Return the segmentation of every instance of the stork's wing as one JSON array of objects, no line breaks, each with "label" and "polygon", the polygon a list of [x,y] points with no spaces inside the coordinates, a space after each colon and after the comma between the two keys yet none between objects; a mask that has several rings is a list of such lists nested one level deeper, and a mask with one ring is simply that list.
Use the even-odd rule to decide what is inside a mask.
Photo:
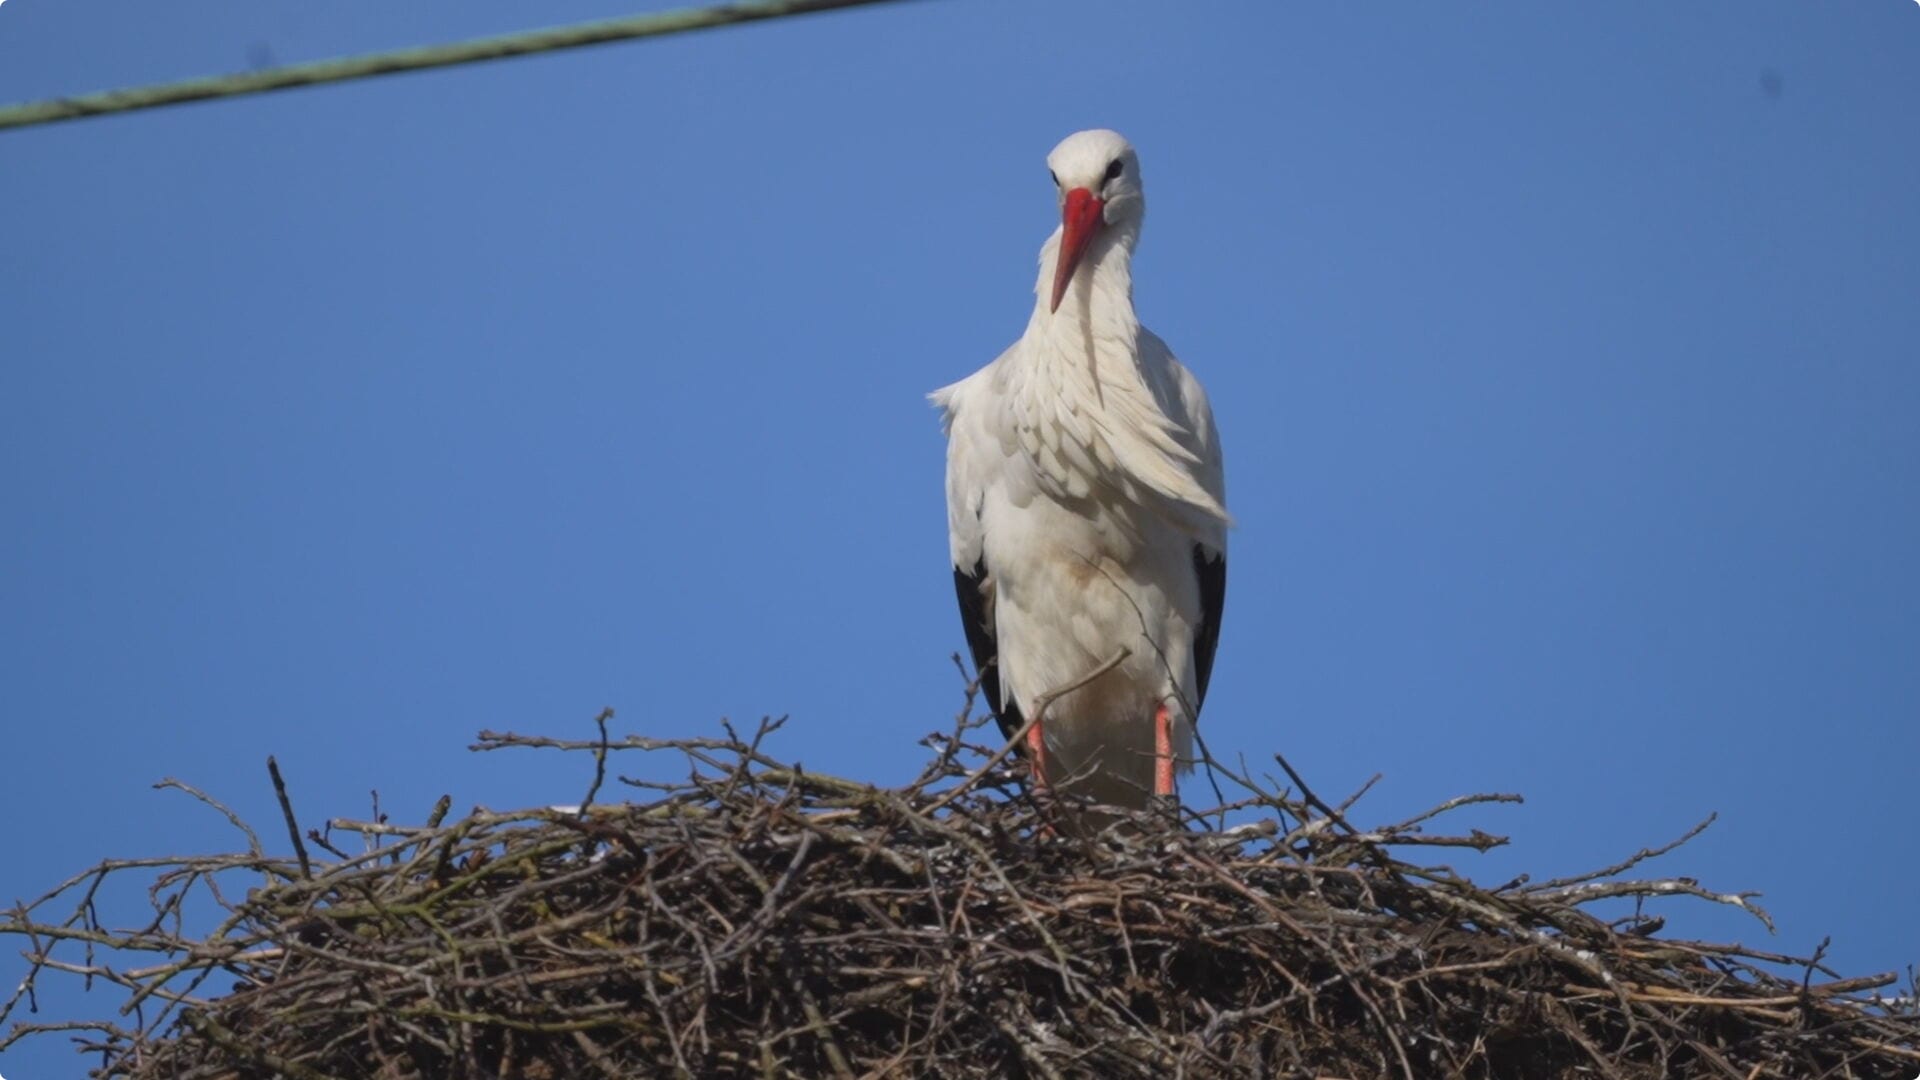
[{"label": "stork's wing", "polygon": [[941,409],[949,441],[946,480],[950,548],[956,592],[966,637],[979,676],[981,695],[1008,739],[1025,724],[1016,703],[1004,701],[999,674],[994,599],[994,579],[986,561],[981,512],[987,486],[997,474],[997,447],[982,429],[984,403],[969,400],[988,376],[989,367],[930,396]]},{"label": "stork's wing", "polygon": [[1193,649],[1196,678],[1196,700],[1193,707],[1196,714],[1204,703],[1213,666],[1223,611],[1226,582],[1226,561],[1224,552],[1209,549],[1206,544],[1194,544],[1193,562],[1198,578],[1201,603],[1201,619],[1195,630]]},{"label": "stork's wing", "polygon": [[[1197,479],[1221,507],[1226,501],[1223,460],[1219,439],[1208,397],[1196,377],[1174,357],[1163,340],[1142,331],[1142,349],[1151,349],[1171,374],[1177,395],[1173,404],[1197,463]],[[1197,700],[1192,704],[1196,715],[1207,694],[1220,631],[1226,583],[1226,532],[1224,520],[1213,524],[1193,547],[1192,558],[1198,582],[1201,603],[1200,621],[1194,629],[1193,650]]]},{"label": "stork's wing", "polygon": [[979,678],[981,695],[995,717],[1004,736],[1011,739],[1025,723],[1017,704],[1009,699],[1003,705],[997,660],[997,638],[995,630],[991,579],[983,557],[971,569],[955,566],[954,578],[964,630]]}]

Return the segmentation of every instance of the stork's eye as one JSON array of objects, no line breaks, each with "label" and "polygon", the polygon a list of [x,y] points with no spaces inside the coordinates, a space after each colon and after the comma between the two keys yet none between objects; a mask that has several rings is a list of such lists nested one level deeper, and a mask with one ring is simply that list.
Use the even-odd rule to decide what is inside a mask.
[{"label": "stork's eye", "polygon": [[1107,167],[1104,178],[1104,182],[1110,182],[1118,178],[1122,175],[1124,167],[1124,163],[1123,159],[1116,159]]},{"label": "stork's eye", "polygon": [[1054,171],[1049,170],[1050,177],[1058,188],[1061,185],[1057,175]]}]

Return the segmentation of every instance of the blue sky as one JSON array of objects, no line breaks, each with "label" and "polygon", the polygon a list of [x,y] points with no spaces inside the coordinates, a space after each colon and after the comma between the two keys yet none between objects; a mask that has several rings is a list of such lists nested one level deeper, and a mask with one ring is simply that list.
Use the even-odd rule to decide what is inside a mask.
[{"label": "blue sky", "polygon": [[[1139,308],[1213,392],[1236,517],[1226,623],[1202,733],[1225,756],[1284,753],[1326,794],[1385,775],[1356,816],[1386,822],[1471,790],[1519,790],[1529,802],[1461,819],[1515,837],[1511,850],[1453,861],[1483,881],[1598,867],[1720,812],[1708,834],[1649,869],[1764,893],[1780,934],[1716,909],[1672,908],[1673,931],[1803,954],[1825,937],[1848,975],[1920,963],[1913,787],[1920,755],[1920,6],[1905,0],[1584,5],[1006,3],[930,1],[0,135],[0,728],[6,735],[0,899],[26,898],[97,858],[231,847],[225,823],[154,780],[185,778],[266,827],[278,820],[262,762],[278,754],[303,815],[422,814],[444,792],[460,807],[575,802],[589,778],[578,762],[464,751],[482,727],[585,737],[606,704],[622,730],[669,736],[790,713],[776,751],[877,783],[905,779],[960,702],[936,419],[921,395],[986,363],[1024,327],[1038,246],[1056,221],[1043,155],[1072,129],[1116,126],[1140,147],[1151,212],[1135,268]],[[0,100],[26,99],[525,28],[528,8],[499,0],[401,4],[213,0],[189,6],[11,0],[0,13]],[[79,1075],[82,1065],[54,1038],[0,1056],[7,1076]],[[635,4],[552,0],[543,22],[615,16]],[[115,996],[49,993],[46,1016],[110,1011]]]}]

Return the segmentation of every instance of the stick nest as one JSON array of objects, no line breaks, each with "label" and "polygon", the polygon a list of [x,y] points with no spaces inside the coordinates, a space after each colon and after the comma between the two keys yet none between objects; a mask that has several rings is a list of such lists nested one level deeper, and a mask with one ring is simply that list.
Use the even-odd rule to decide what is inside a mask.
[{"label": "stick nest", "polygon": [[[1246,795],[1209,814],[1138,813],[1096,832],[1073,809],[1026,796],[1018,763],[977,744],[969,724],[927,740],[934,757],[913,784],[888,790],[804,771],[761,748],[774,723],[749,736],[686,740],[608,739],[603,715],[598,739],[575,742],[485,733],[476,749],[532,748],[592,755],[595,777],[584,806],[446,817],[447,800],[420,826],[336,820],[303,834],[278,779],[294,856],[270,856],[247,825],[208,796],[169,780],[227,814],[248,842],[236,855],[107,861],[0,917],[0,933],[25,939],[29,972],[0,1019],[33,1006],[38,982],[65,973],[114,984],[129,995],[116,1020],[16,1025],[0,1044],[62,1030],[99,1061],[95,1077],[557,1080],[578,1077],[1084,1077],[1715,1078],[1909,1077],[1920,1071],[1920,1020],[1907,997],[1864,996],[1896,976],[1842,979],[1820,961],[1664,938],[1639,902],[1682,895],[1762,913],[1745,894],[1714,894],[1690,879],[1626,880],[1621,875],[1693,835],[1586,876],[1484,887],[1406,854],[1501,844],[1499,836],[1429,832],[1449,810],[1516,796],[1469,795],[1396,825],[1362,831],[1293,776],[1285,787],[1217,770]],[[595,804],[612,758],[627,750],[684,754],[691,775],[670,785],[627,780],[633,803]],[[102,883],[127,874],[146,878],[156,917],[143,927],[110,930],[94,914]],[[219,918],[196,934],[185,926],[210,897]]]}]

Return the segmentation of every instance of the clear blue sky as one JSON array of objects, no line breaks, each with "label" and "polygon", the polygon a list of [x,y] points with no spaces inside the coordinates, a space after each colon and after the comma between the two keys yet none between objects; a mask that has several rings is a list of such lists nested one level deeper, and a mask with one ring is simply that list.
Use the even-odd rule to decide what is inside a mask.
[{"label": "clear blue sky", "polygon": [[[1910,1],[1206,5],[933,1],[0,135],[0,725],[4,725],[0,902],[29,895],[97,858],[232,846],[221,820],[153,780],[183,777],[278,831],[263,758],[277,753],[306,819],[365,812],[373,788],[397,817],[419,817],[443,791],[461,808],[577,801],[584,763],[464,751],[482,727],[584,736],[604,704],[624,731],[694,735],[770,713],[793,716],[777,749],[813,767],[882,782],[904,779],[960,701],[936,419],[921,395],[991,360],[1024,326],[1038,245],[1055,222],[1045,151],[1077,127],[1116,126],[1140,147],[1151,210],[1135,271],[1142,315],[1207,381],[1224,434],[1235,531],[1226,625],[1203,729],[1217,753],[1284,753],[1328,794],[1386,774],[1357,816],[1388,821],[1465,791],[1520,790],[1530,801],[1465,820],[1516,837],[1510,851],[1454,862],[1487,881],[1600,866],[1719,811],[1718,826],[1651,869],[1764,893],[1780,935],[1716,910],[1673,908],[1678,932],[1806,953],[1826,934],[1848,974],[1920,963],[1914,806],[1920,701],[1920,6]],[[524,28],[530,8],[501,0],[398,4],[217,0],[191,5],[11,0],[0,13],[0,101],[25,99]],[[57,1039],[0,1057],[13,1080],[80,1074]],[[543,23],[624,14],[633,3],[551,1]],[[117,996],[50,994],[47,1015],[109,1011]]]}]

